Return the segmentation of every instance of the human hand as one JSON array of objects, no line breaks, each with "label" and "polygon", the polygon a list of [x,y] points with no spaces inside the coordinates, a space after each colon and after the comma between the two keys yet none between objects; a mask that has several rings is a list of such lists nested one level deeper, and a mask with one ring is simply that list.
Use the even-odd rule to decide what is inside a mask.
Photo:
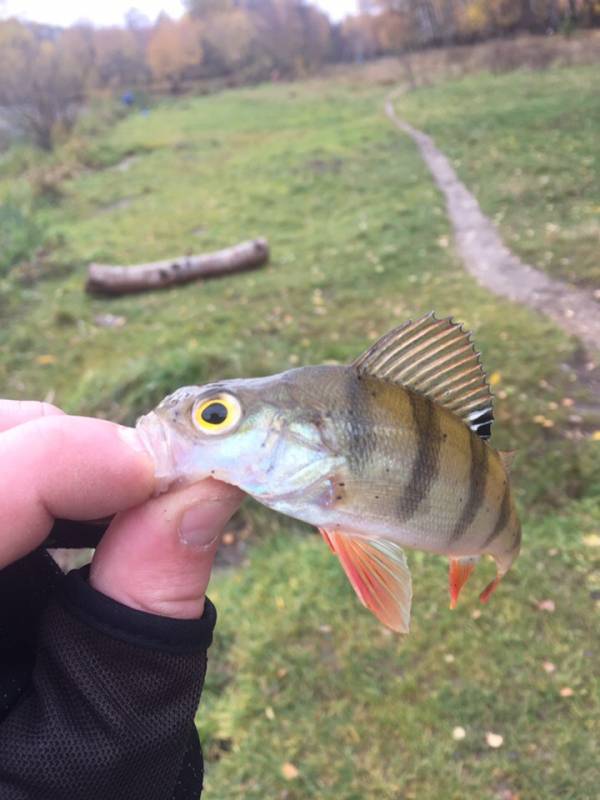
[{"label": "human hand", "polygon": [[68,416],[49,404],[0,401],[0,568],[25,555],[45,541],[55,518],[89,520],[117,514],[97,549],[90,570],[90,584],[99,591],[128,606],[159,615],[183,618],[201,617],[204,606],[204,596],[222,528],[241,503],[244,494],[236,488],[210,479],[150,500],[154,487],[153,464],[139,443],[134,430],[102,420]]}]

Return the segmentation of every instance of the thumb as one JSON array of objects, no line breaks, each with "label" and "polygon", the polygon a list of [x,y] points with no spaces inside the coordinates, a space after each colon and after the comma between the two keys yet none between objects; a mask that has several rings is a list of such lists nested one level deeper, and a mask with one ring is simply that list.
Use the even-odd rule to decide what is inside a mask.
[{"label": "thumb", "polygon": [[205,595],[214,558],[224,526],[241,504],[245,494],[238,488],[209,479],[188,487],[167,493],[120,514],[114,519],[95,552],[90,571],[90,584],[100,592],[128,606],[158,615],[188,619],[202,617]]}]

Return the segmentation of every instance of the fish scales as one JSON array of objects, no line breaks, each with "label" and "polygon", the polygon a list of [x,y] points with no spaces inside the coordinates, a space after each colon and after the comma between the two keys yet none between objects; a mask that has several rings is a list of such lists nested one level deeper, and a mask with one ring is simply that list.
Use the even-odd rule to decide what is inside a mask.
[{"label": "fish scales", "polygon": [[[449,545],[455,545],[452,552],[463,554],[489,537],[499,515],[504,489],[504,470],[500,461],[489,447],[453,415],[441,406],[396,385],[374,378],[364,378],[353,383],[353,414],[346,417],[344,406],[337,407],[338,423],[333,426],[338,448],[349,453],[343,498],[340,504],[348,515],[353,515],[352,528],[358,532],[366,525],[372,533],[374,520],[380,522],[388,535],[392,534],[401,544],[441,552]],[[347,377],[337,367],[329,382],[328,397],[331,402],[342,393]]]},{"label": "fish scales", "polygon": [[497,563],[497,577],[480,596],[485,602],[519,553],[521,531],[504,460],[486,441],[493,419],[491,394],[469,334],[453,321],[429,315],[391,331],[349,366],[329,365],[302,367],[264,378],[229,380],[203,386],[182,387],[137,423],[141,439],[154,459],[160,487],[212,477],[235,484],[271,508],[318,526],[343,566],[361,601],[394,630],[407,631],[411,596],[410,576],[401,546],[448,555],[450,559],[450,587],[452,607],[478,556],[489,553]]}]

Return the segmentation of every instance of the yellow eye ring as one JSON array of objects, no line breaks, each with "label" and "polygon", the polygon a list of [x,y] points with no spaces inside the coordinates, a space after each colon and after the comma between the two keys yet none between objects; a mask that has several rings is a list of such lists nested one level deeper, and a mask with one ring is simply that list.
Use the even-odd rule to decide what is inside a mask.
[{"label": "yellow eye ring", "polygon": [[222,434],[231,431],[239,421],[241,417],[241,407],[239,401],[233,395],[222,393],[200,401],[193,409],[193,421],[197,429],[208,435]]}]

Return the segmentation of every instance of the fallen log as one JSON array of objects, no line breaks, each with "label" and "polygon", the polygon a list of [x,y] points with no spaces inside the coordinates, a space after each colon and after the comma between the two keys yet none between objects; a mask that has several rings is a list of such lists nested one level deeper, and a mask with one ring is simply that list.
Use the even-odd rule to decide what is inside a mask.
[{"label": "fallen log", "polygon": [[268,262],[269,250],[267,239],[259,238],[254,240],[246,241],[225,249],[205,254],[184,256],[156,262],[132,266],[117,266],[94,263],[89,265],[86,291],[91,294],[116,295],[158,289],[203,278],[214,277],[257,268]]}]

